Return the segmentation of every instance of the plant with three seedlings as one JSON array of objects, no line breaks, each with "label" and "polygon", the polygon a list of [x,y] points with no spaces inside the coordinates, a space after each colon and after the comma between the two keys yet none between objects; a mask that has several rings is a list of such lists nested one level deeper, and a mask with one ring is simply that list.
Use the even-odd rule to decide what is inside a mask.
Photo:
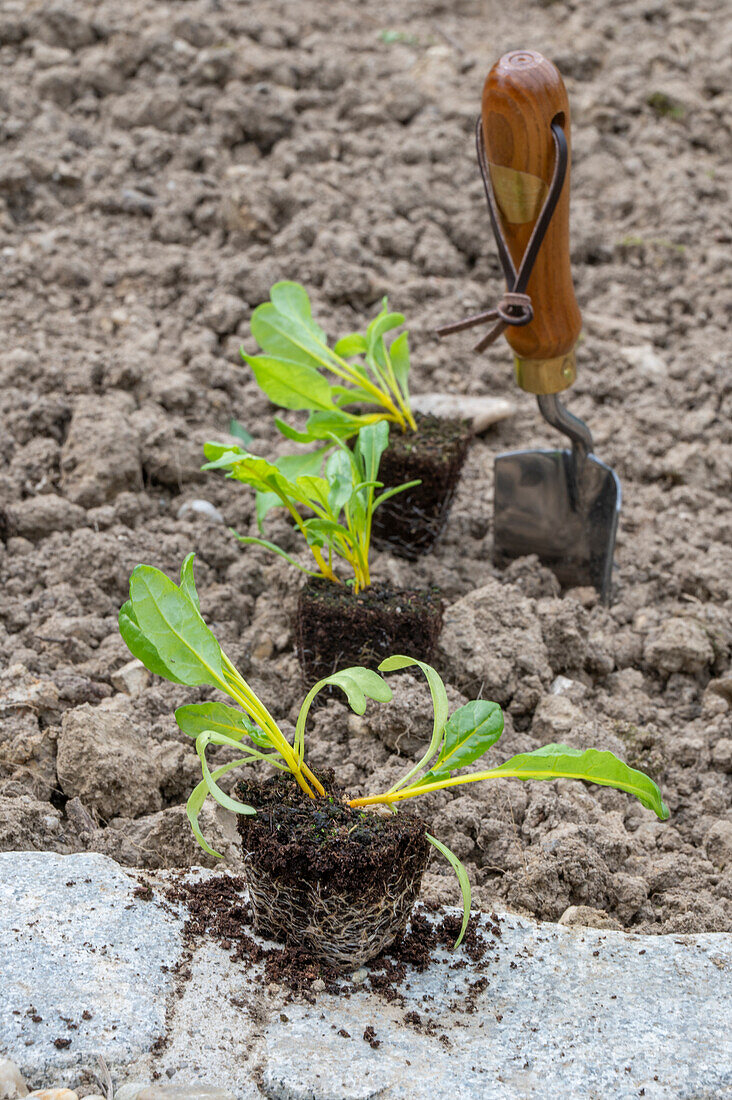
[{"label": "plant with three seedlings", "polygon": [[[363,333],[352,333],[343,337],[331,348],[323,331],[313,319],[311,306],[306,290],[299,283],[284,281],[272,285],[269,301],[258,306],[251,316],[251,331],[263,354],[249,356],[242,350],[242,356],[252,369],[258,385],[274,404],[289,410],[306,410],[310,412],[304,432],[297,431],[278,418],[274,422],[284,435],[298,442],[328,439],[335,435],[345,440],[357,433],[361,427],[383,420],[396,424],[404,431],[418,429],[410,407],[408,376],[410,364],[407,331],[403,332],[387,346],[384,335],[405,323],[403,314],[389,312],[385,297],[380,311]],[[345,407],[353,404],[370,406],[374,409],[361,413],[349,412]]]},{"label": "plant with three seedlings", "polygon": [[[229,444],[207,443],[203,451],[209,460],[203,469],[228,469],[227,476],[251,486],[257,491],[256,511],[260,532],[265,515],[274,507],[284,507],[305,539],[317,567],[317,571],[306,569],[275,544],[262,538],[237,535],[241,542],[260,545],[278,554],[310,576],[342,583],[334,570],[334,558],[341,558],[352,568],[354,593],[370,585],[369,554],[374,511],[393,495],[420,483],[412,481],[377,494],[384,487],[377,479],[381,457],[388,444],[389,425],[383,420],[361,428],[353,450],[333,435],[335,451],[325,460],[323,449],[303,455],[286,456],[273,463]],[[324,462],[324,476],[318,474]],[[303,508],[313,515],[303,515]]]},{"label": "plant with three seedlings", "polygon": [[[193,575],[193,554],[183,562],[179,587],[160,571],[148,565],[137,565],[130,578],[130,597],[119,613],[119,627],[128,648],[150,671],[176,683],[217,687],[238,705],[234,707],[215,701],[181,706],[174,714],[182,731],[194,739],[203,777],[188,799],[187,814],[199,845],[215,856],[199,828],[199,815],[209,794],[223,807],[240,815],[256,814],[256,809],[229,796],[217,781],[234,767],[261,762],[290,775],[308,796],[327,794],[321,782],[306,763],[306,722],[314,698],[328,684],[341,688],[355,714],[364,714],[368,698],[384,704],[393,698],[390,687],[380,674],[361,667],[346,668],[317,682],[305,696],[291,741],[286,737],[268,710],[231,662],[202,618]],[[670,815],[654,782],[643,773],[626,765],[609,751],[576,749],[559,743],[516,755],[499,765],[484,770],[465,771],[497,742],[503,730],[503,715],[497,703],[484,700],[471,701],[450,715],[446,687],[431,665],[397,654],[380,663],[382,673],[417,666],[425,673],[435,709],[432,736],[423,757],[386,791],[348,800],[353,809],[383,805],[395,810],[396,804],[431,792],[489,779],[549,780],[571,778],[627,791],[664,820]],[[468,875],[458,857],[430,834],[427,838],[448,860],[458,875],[463,897],[464,917],[458,944],[468,923],[471,897]],[[239,756],[211,771],[207,759],[208,746],[224,746],[239,751]]]}]

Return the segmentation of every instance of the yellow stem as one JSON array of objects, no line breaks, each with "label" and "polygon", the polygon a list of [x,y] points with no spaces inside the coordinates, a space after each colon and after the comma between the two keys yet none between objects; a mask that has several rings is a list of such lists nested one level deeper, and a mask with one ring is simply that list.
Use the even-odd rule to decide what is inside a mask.
[{"label": "yellow stem", "polygon": [[324,796],[326,795],[325,789],[319,780],[304,762],[302,765],[302,770],[307,778],[312,783],[319,795]]},{"label": "yellow stem", "polygon": [[[433,783],[384,794],[353,799],[348,804],[353,807],[359,807],[383,803],[389,805],[394,802],[426,794],[452,786],[494,778],[506,778],[517,777],[518,773],[512,776],[509,772],[486,771],[474,773]],[[536,778],[533,774],[527,778]],[[546,777],[551,777],[549,772]]]},{"label": "yellow stem", "polygon": [[393,415],[397,423],[403,425],[404,417],[387,393],[380,389],[369,379],[352,370],[347,362],[338,357],[343,369],[339,370],[330,365],[331,372],[342,378],[346,378],[373,395],[379,404],[388,409]]}]

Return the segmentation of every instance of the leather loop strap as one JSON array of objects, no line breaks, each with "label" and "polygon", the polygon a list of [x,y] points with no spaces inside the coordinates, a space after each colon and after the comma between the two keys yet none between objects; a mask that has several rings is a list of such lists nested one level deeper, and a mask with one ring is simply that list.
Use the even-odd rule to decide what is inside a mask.
[{"label": "leather loop strap", "polygon": [[487,162],[481,119],[478,117],[476,128],[476,149],[493,231],[507,286],[507,290],[494,308],[457,322],[445,324],[436,329],[437,336],[442,337],[489,322],[497,322],[475,346],[474,351],[483,352],[509,325],[520,327],[530,323],[534,315],[531,300],[526,290],[532,270],[561,193],[566,175],[568,160],[568,145],[563,129],[557,122],[552,122],[551,127],[555,148],[555,163],[548,192],[517,271],[510,253],[503,231]]}]

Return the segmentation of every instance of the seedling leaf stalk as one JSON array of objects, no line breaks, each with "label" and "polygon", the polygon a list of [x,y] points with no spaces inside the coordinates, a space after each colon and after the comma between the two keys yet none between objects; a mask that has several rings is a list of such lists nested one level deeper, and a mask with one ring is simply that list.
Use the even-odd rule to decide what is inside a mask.
[{"label": "seedling leaf stalk", "polygon": [[354,592],[358,593],[370,584],[369,559],[373,514],[378,507],[391,497],[420,483],[414,481],[383,491],[383,484],[377,478],[381,456],[388,445],[389,425],[382,420],[362,428],[352,449],[334,434],[330,441],[336,449],[324,460],[324,449],[303,455],[287,456],[273,463],[230,444],[206,443],[204,453],[208,461],[203,469],[227,469],[227,476],[251,486],[257,491],[257,519],[261,532],[265,516],[274,507],[285,507],[305,540],[317,569],[306,569],[276,544],[260,537],[235,535],[242,543],[259,545],[279,555],[297,568],[313,577],[321,576],[336,583],[343,583],[334,570],[334,559],[339,558],[351,567]]},{"label": "seedling leaf stalk", "polygon": [[[317,682],[308,693],[300,710],[292,742],[286,737],[268,710],[230,661],[201,616],[192,568],[193,554],[184,560],[179,587],[155,567],[139,564],[130,578],[130,597],[119,613],[120,632],[129,649],[150,671],[176,683],[192,686],[208,685],[219,689],[237,704],[236,708],[215,701],[182,706],[175,712],[179,728],[194,739],[203,777],[188,799],[187,814],[198,843],[210,854],[218,856],[202,835],[198,818],[207,796],[235,814],[255,814],[256,809],[230,797],[217,782],[234,767],[261,762],[291,774],[307,796],[326,795],[324,787],[306,763],[306,721],[314,699],[327,686],[340,687],[355,714],[364,714],[369,699],[382,703],[392,700],[392,690],[380,673],[418,666],[427,679],[435,713],[431,740],[422,759],[385,792],[350,799],[348,805],[358,809],[382,804],[396,812],[396,803],[436,791],[488,779],[513,778],[528,780],[576,779],[627,791],[664,821],[670,814],[655,783],[647,775],[625,764],[610,752],[552,744],[515,756],[497,766],[482,771],[463,772],[495,744],[503,731],[503,716],[497,703],[475,699],[450,714],[445,687],[435,670],[423,662],[398,654],[381,662],[378,673],[361,667],[346,668]],[[428,841],[445,856],[456,871],[463,895],[464,921],[456,947],[464,935],[470,909],[470,886],[465,868],[441,841],[428,834]],[[237,758],[211,771],[205,754],[210,744],[236,749]]]},{"label": "seedling leaf stalk", "polygon": [[[289,410],[311,412],[304,431],[297,431],[278,418],[274,421],[283,435],[298,442],[329,439],[334,435],[347,440],[365,426],[383,421],[392,423],[404,431],[417,431],[417,425],[410,406],[408,332],[403,332],[388,345],[383,337],[404,323],[403,314],[389,311],[387,299],[383,299],[381,310],[368,326],[365,333],[352,333],[342,337],[331,349],[324,332],[313,318],[311,305],[306,290],[297,282],[283,281],[272,285],[269,301],[257,307],[252,315],[250,331],[263,353],[252,357],[241,350],[242,357],[251,368],[259,386],[274,404]],[[369,411],[358,413],[348,411],[347,405],[369,406]]]}]

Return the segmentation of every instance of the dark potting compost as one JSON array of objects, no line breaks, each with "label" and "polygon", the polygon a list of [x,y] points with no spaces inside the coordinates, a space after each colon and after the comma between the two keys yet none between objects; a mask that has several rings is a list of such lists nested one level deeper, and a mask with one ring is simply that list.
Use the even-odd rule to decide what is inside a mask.
[{"label": "dark potting compost", "polygon": [[332,794],[312,799],[290,779],[279,777],[262,782],[242,782],[236,787],[240,799],[257,809],[257,814],[238,817],[244,866],[256,930],[273,939],[299,947],[339,971],[355,970],[390,945],[405,926],[418,894],[429,851],[425,823],[408,813],[390,814],[371,813],[349,807],[332,784],[332,775],[323,777]]},{"label": "dark potting compost", "polygon": [[394,653],[405,653],[430,662],[442,625],[442,601],[437,590],[396,589],[384,584],[374,584],[355,595],[351,589],[318,578],[307,582],[299,594],[296,627],[298,657],[305,680],[308,685],[347,666],[360,665],[375,669],[382,660]]},{"label": "dark potting compost", "polygon": [[378,476],[387,488],[418,479],[422,483],[386,502],[375,512],[372,531],[373,545],[379,549],[387,549],[404,558],[414,560],[432,548],[444,526],[466,456],[472,433],[468,424],[461,420],[444,419],[430,415],[416,414],[418,432],[391,431],[389,446],[382,457]]}]

